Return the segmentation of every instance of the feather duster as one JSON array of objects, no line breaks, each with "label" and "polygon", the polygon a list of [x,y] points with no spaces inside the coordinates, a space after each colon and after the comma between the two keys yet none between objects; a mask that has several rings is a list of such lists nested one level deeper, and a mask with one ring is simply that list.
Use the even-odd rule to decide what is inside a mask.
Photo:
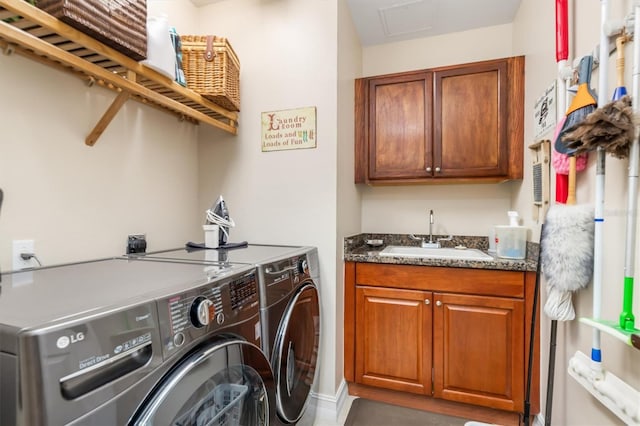
[{"label": "feather duster", "polygon": [[631,97],[627,95],[618,100],[609,103],[593,111],[582,121],[565,132],[562,136],[562,140],[570,150],[575,150],[575,155],[595,150],[600,146],[608,153],[618,158],[628,158],[629,150],[634,137],[636,119],[633,113]]}]

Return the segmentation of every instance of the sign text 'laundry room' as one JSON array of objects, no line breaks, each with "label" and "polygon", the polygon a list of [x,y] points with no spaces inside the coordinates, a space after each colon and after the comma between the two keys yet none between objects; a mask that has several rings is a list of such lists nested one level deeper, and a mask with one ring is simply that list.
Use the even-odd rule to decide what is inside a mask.
[{"label": "sign text 'laundry room'", "polygon": [[316,107],[305,107],[304,108],[267,112],[262,112],[262,152],[272,151],[310,148],[316,148]]}]

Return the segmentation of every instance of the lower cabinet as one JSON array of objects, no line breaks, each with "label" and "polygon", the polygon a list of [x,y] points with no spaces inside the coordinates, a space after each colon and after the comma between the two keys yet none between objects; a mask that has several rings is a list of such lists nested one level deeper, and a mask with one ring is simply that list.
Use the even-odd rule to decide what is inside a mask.
[{"label": "lower cabinet", "polygon": [[439,398],[512,411],[519,411],[523,409],[524,389],[524,301],[509,298],[436,293],[434,297],[433,332],[434,396]]},{"label": "lower cabinet", "polygon": [[[347,262],[345,271],[345,376],[349,382],[393,391],[513,412],[523,412],[524,405],[530,324],[530,317],[531,276],[524,272]],[[538,382],[533,385],[533,414],[538,408]],[[539,371],[536,365],[534,378],[539,381]]]},{"label": "lower cabinet", "polygon": [[432,296],[431,292],[358,286],[356,292],[356,382],[389,389],[429,395],[432,393],[432,308],[430,302]]}]

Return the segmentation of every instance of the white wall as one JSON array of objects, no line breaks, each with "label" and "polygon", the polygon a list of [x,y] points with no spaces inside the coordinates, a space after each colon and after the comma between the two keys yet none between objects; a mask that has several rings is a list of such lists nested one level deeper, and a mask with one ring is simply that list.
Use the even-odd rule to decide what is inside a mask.
[{"label": "white wall", "polygon": [[[127,234],[146,233],[150,250],[181,246],[198,234],[193,234],[202,220],[197,208],[198,187],[197,136],[198,127],[181,121],[176,117],[132,101],[126,103],[93,148],[83,142],[115,97],[113,93],[96,85],[90,89],[80,79],[16,55],[0,55],[0,84],[4,105],[0,120],[0,187],[4,192],[4,201],[0,217],[0,270],[11,270],[12,239],[34,239],[36,256],[46,265],[119,255],[125,252]],[[185,14],[192,8],[189,2],[185,2]]]},{"label": "white wall", "polygon": [[[199,205],[202,212],[221,194],[225,197],[236,226],[231,232],[231,241],[247,240],[252,243],[311,245],[318,247],[321,267],[322,333],[320,393],[334,395],[337,384],[336,352],[341,351],[336,345],[335,331],[337,327],[336,240],[337,134],[337,2],[333,0],[275,1],[237,0],[212,4],[199,10],[200,32],[225,36],[229,39],[241,62],[241,106],[239,131],[236,137],[222,136],[214,129],[201,129],[198,155],[200,172]],[[317,148],[261,153],[261,112],[315,106],[317,110]]]}]

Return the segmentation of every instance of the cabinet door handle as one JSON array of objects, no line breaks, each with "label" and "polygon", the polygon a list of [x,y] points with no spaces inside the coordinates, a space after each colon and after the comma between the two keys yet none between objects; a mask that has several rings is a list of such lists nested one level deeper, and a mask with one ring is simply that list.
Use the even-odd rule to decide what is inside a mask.
[{"label": "cabinet door handle", "polygon": [[437,302],[436,300],[436,306],[440,307],[441,305],[442,307],[442,303],[439,299]]},{"label": "cabinet door handle", "polygon": [[432,170],[432,168],[431,167],[427,167],[426,170],[427,172],[431,172]]},{"label": "cabinet door handle", "polygon": [[441,170],[441,168],[440,167],[436,167],[435,170],[435,171],[439,173]]},{"label": "cabinet door handle", "polygon": [[424,302],[426,305],[430,305],[430,299],[425,299]]}]

